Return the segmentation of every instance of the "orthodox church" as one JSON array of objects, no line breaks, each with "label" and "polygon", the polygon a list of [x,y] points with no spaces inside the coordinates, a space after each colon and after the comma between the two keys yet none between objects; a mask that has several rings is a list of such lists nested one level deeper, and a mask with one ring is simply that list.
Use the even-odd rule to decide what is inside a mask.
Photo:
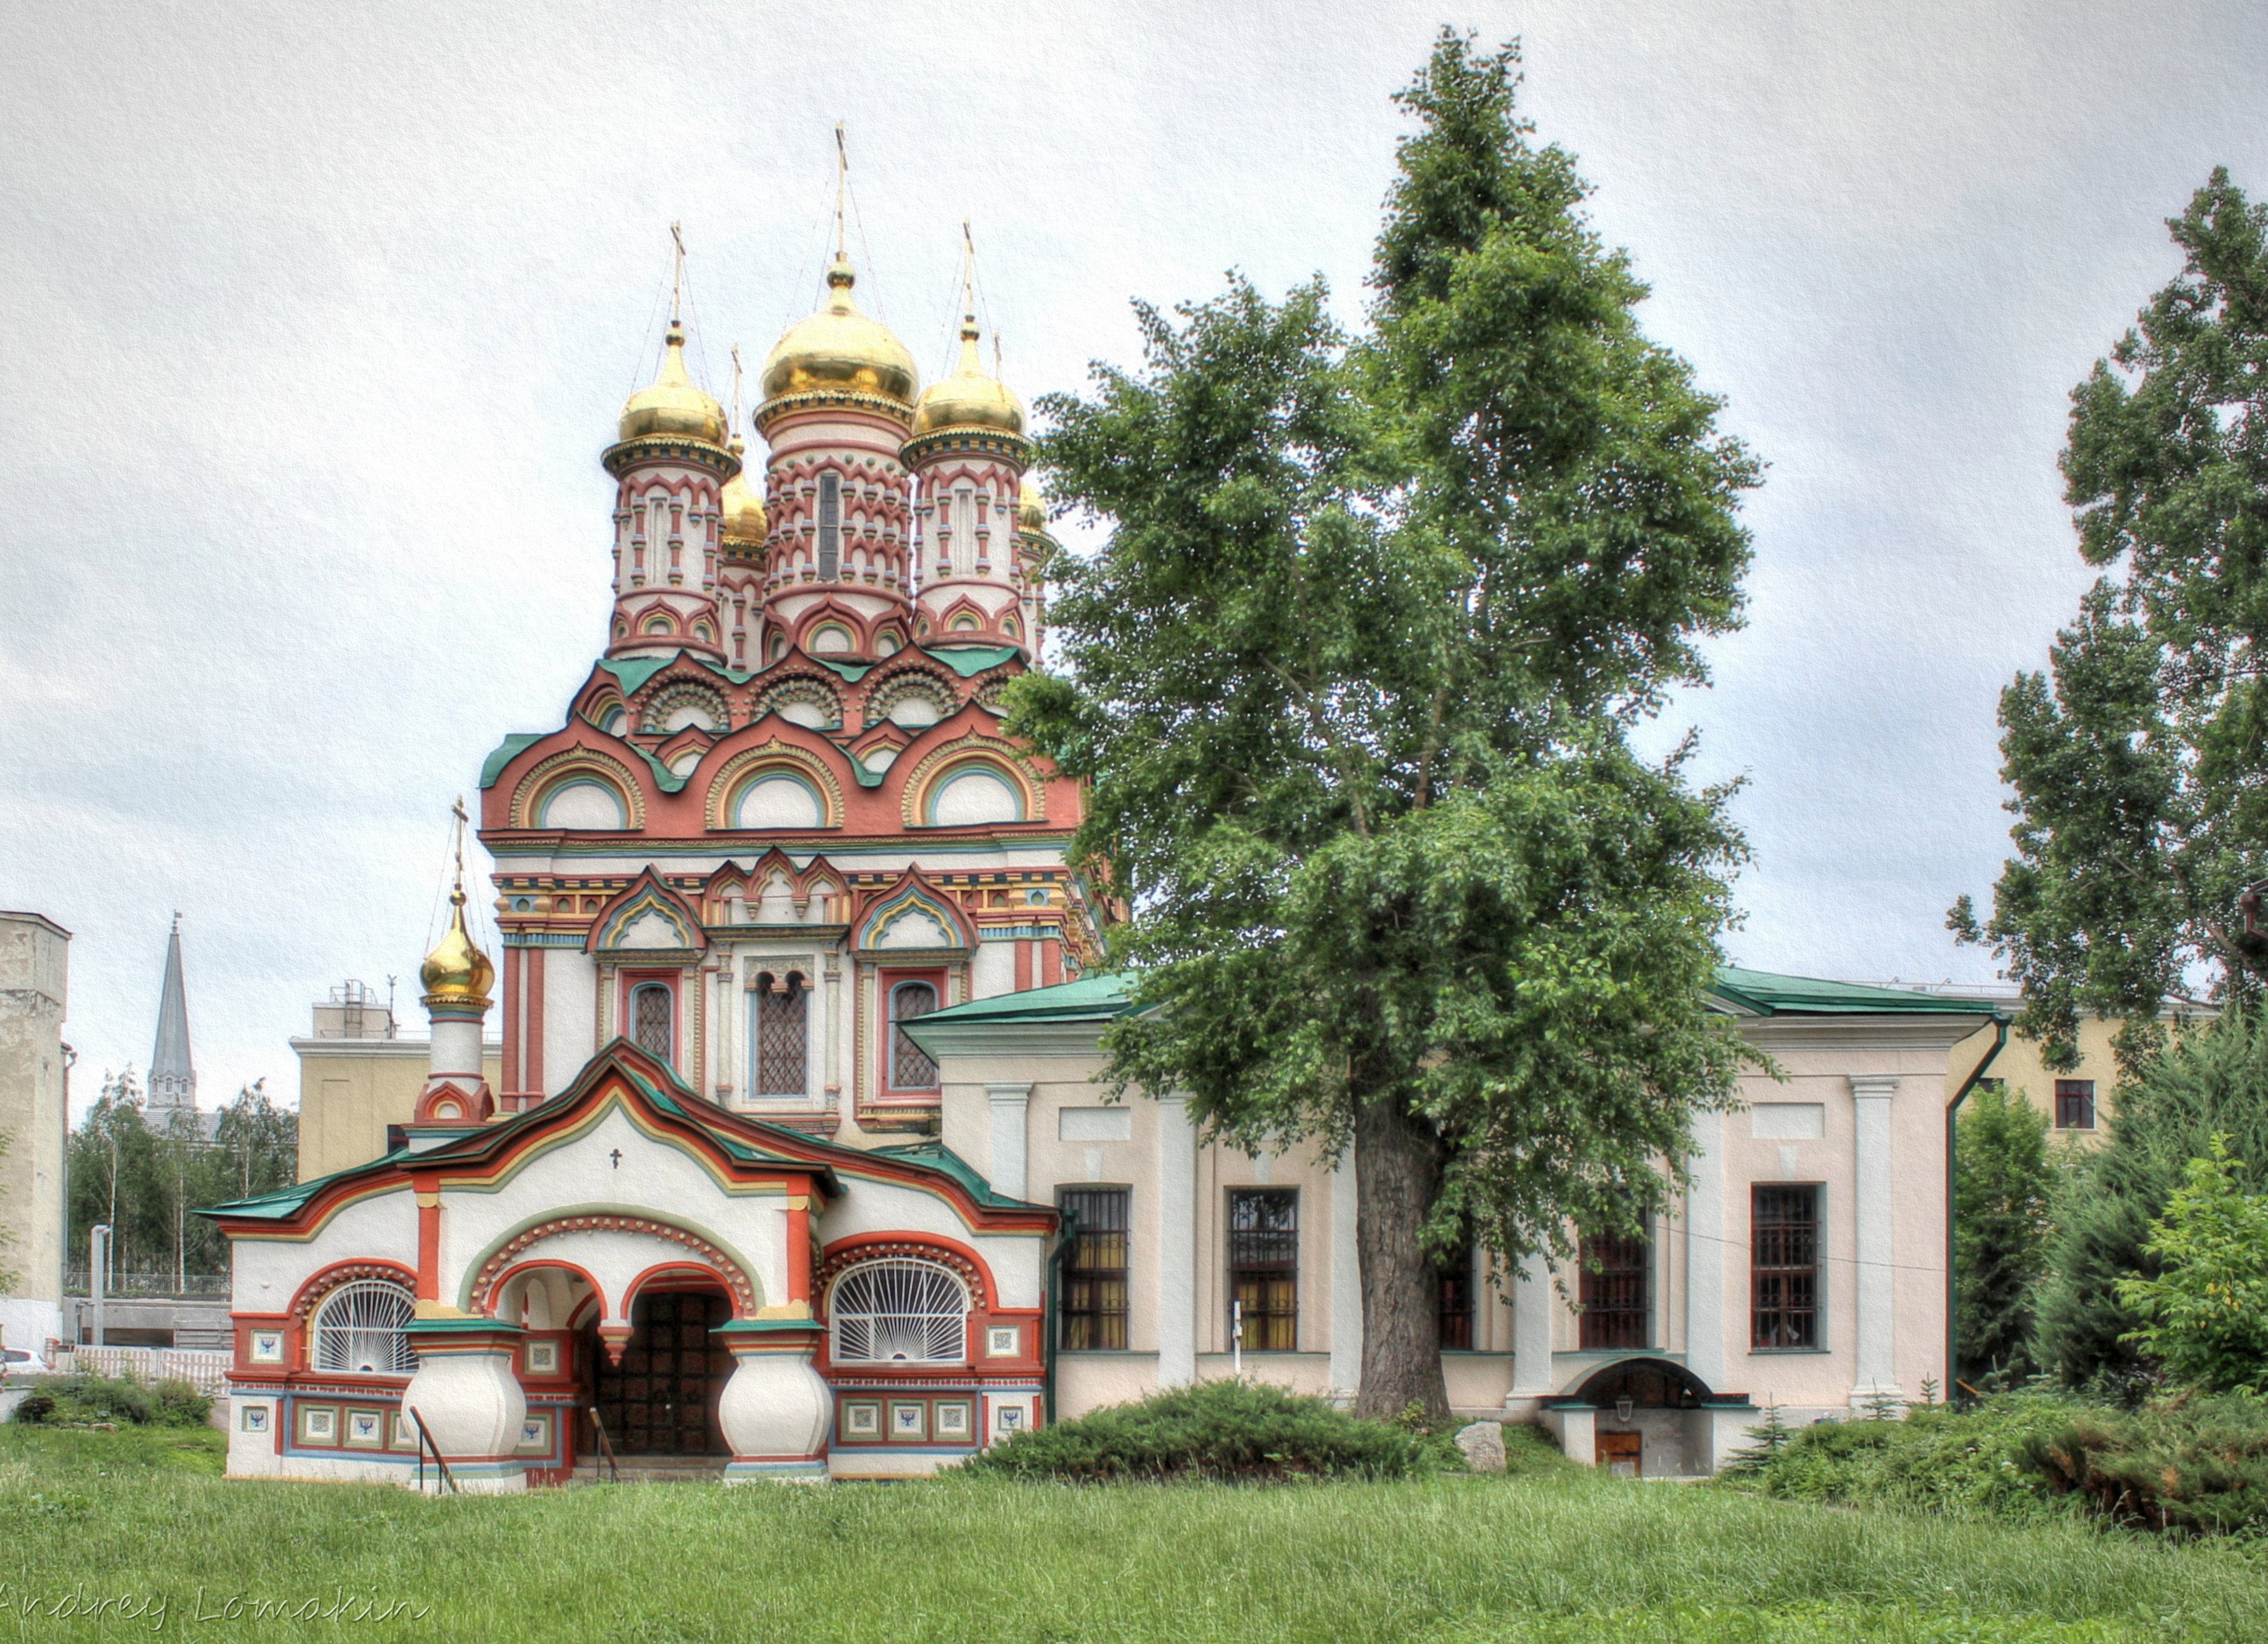
[{"label": "orthodox church", "polygon": [[[1235,1373],[1342,1395],[1358,1382],[1361,1324],[1351,1165],[1304,1149],[1256,1156],[1204,1140],[1175,1092],[1103,1100],[1098,1036],[1129,1000],[1100,964],[1102,907],[1065,857],[1081,790],[1002,731],[999,692],[1038,652],[1050,542],[1018,397],[983,368],[971,304],[956,372],[924,389],[901,341],[858,306],[854,269],[838,253],[821,308],[783,335],[763,365],[750,430],[764,446],[761,472],[726,410],[689,380],[675,317],[654,383],[630,397],[601,461],[615,482],[608,643],[556,729],[506,736],[480,771],[479,837],[492,855],[501,968],[472,940],[460,873],[450,929],[421,970],[432,1038],[425,1087],[383,1157],[211,1212],[232,1243],[232,1475],[379,1478],[506,1491],[641,1464],[749,1479],[922,1474],[1021,1430],[1165,1386]],[[1454,1264],[1439,1276],[1445,1371],[1460,1411],[1546,1423],[1572,1455],[1633,1473],[1710,1471],[1765,1399],[1814,1414],[1921,1395],[1946,1375],[1945,1087],[1948,1054],[1991,1005],[1728,970],[1713,1000],[1787,1075],[1756,1080],[1748,1112],[1697,1120],[1695,1186],[1647,1240],[1592,1242],[1580,1271]],[[501,1080],[482,1075],[483,1023],[501,1021]]]}]

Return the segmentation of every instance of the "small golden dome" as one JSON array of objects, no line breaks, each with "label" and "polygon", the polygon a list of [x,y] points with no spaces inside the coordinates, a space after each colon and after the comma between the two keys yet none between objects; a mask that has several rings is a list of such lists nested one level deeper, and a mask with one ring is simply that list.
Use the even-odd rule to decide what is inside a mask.
[{"label": "small golden dome", "polygon": [[921,394],[911,427],[916,437],[949,427],[991,430],[1021,437],[1026,424],[1023,404],[1005,385],[982,370],[977,346],[979,334],[973,315],[966,316],[961,328],[961,351],[956,372],[932,386]]},{"label": "small golden dome", "polygon": [[683,358],[684,332],[679,321],[673,318],[666,337],[665,356],[659,373],[652,384],[631,395],[626,402],[619,424],[619,439],[624,442],[645,437],[679,437],[720,445],[726,434],[726,423],[723,409],[718,402],[692,384],[687,374]]},{"label": "small golden dome", "polygon": [[[722,518],[721,537],[729,555],[733,549],[752,550],[760,549],[768,535],[768,520],[761,493],[749,483],[745,464],[746,441],[736,435],[728,446],[733,455],[743,459],[744,468],[721,488],[719,501]],[[747,557],[751,555],[744,552],[733,557]]]},{"label": "small golden dome", "polygon": [[766,360],[760,380],[767,402],[808,393],[868,395],[911,405],[918,387],[918,373],[911,355],[887,326],[859,313],[851,297],[856,274],[847,260],[838,259],[827,272],[830,297],[823,308],[784,332]]},{"label": "small golden dome", "polygon": [[474,943],[467,929],[464,914],[466,895],[460,888],[452,893],[453,915],[450,928],[421,965],[420,979],[427,997],[484,1005],[489,1001],[495,970],[488,956]]},{"label": "small golden dome", "polygon": [[1020,525],[1021,529],[1028,533],[1045,534],[1047,527],[1046,500],[1036,481],[1027,478],[1022,483],[1020,499]]}]

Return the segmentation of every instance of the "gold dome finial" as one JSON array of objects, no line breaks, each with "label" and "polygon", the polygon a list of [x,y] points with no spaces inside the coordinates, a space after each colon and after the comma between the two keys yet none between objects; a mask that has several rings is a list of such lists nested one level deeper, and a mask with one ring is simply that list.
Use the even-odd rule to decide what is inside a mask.
[{"label": "gold dome finial", "polygon": [[749,483],[746,463],[747,441],[737,432],[740,410],[742,369],[739,346],[734,344],[731,354],[733,370],[733,387],[731,421],[734,430],[727,448],[742,465],[720,490],[721,542],[726,559],[744,560],[761,558],[762,547],[768,535],[768,520],[760,492]]},{"label": "gold dome finial", "polygon": [[718,446],[725,439],[727,424],[723,409],[713,398],[691,383],[683,361],[686,335],[681,318],[685,251],[680,225],[673,221],[674,263],[671,317],[661,368],[653,384],[629,396],[619,421],[619,438],[622,442],[646,437],[678,437]]},{"label": "gold dome finial", "polygon": [[911,431],[916,437],[952,427],[996,431],[1020,437],[1025,428],[1025,410],[1020,400],[996,377],[984,372],[977,346],[981,334],[976,320],[973,285],[974,250],[968,223],[964,219],[964,315],[960,329],[961,356],[955,372],[924,391],[916,410]]},{"label": "gold dome finial", "polygon": [[450,899],[453,910],[450,927],[420,966],[420,979],[428,1000],[486,1007],[494,979],[494,967],[486,955],[473,940],[467,926],[464,910],[468,900],[463,883],[463,839],[468,816],[460,796],[453,807],[454,821],[455,879]]},{"label": "gold dome finial", "polygon": [[1036,480],[1027,477],[1022,483],[1020,498],[1020,527],[1027,533],[1045,535],[1047,525],[1046,499]]},{"label": "gold dome finial", "polygon": [[826,272],[827,300],[818,312],[787,329],[766,359],[759,380],[765,398],[755,416],[762,427],[781,401],[809,395],[818,400],[882,401],[892,414],[902,417],[913,402],[919,386],[918,372],[909,351],[887,327],[861,313],[851,294],[858,276],[847,254],[847,151],[841,122],[836,128],[838,159],[835,259]]}]

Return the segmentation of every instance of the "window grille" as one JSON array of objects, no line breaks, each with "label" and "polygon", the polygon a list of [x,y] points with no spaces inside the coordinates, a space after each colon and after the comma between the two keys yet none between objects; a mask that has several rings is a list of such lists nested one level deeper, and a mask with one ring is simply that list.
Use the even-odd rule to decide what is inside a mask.
[{"label": "window grille", "polygon": [[939,1087],[939,1068],[903,1029],[902,1024],[938,1009],[938,990],[927,982],[906,982],[896,984],[889,992],[892,1047],[891,1081],[893,1087],[902,1090],[930,1090]]},{"label": "window grille", "polygon": [[414,1316],[414,1302],[409,1292],[400,1285],[380,1279],[359,1279],[342,1286],[321,1302],[313,1318],[311,1368],[354,1373],[408,1375],[415,1371],[417,1360],[409,1344],[405,1330]]},{"label": "window grille", "polygon": [[1241,1190],[1231,1192],[1228,1242],[1232,1302],[1240,1304],[1243,1331],[1242,1346],[1248,1351],[1293,1351],[1296,1347],[1298,1267],[1297,1193],[1291,1190]]},{"label": "window grille", "polygon": [[944,1267],[912,1258],[889,1258],[850,1268],[836,1280],[830,1294],[834,1359],[839,1362],[966,1362],[968,1298],[961,1282]]},{"label": "window grille", "polygon": [[1446,1350],[1470,1350],[1474,1345],[1475,1312],[1474,1309],[1476,1251],[1468,1249],[1461,1260],[1436,1267],[1438,1317],[1440,1346]]},{"label": "window grille", "polygon": [[1752,1187],[1752,1344],[1758,1349],[1811,1349],[1818,1347],[1818,1187],[1757,1186]]},{"label": "window grille", "polygon": [[2093,1080],[2058,1080],[2055,1083],[2056,1128],[2069,1130],[2091,1130],[2095,1128],[2095,1086]]},{"label": "window grille", "polygon": [[803,975],[792,972],[778,982],[768,975],[759,977],[756,1000],[756,1066],[754,1091],[758,1095],[806,1095],[808,992]]},{"label": "window grille", "polygon": [[840,548],[840,478],[831,471],[820,476],[819,516],[818,577],[821,581],[835,581],[838,576]]},{"label": "window grille", "polygon": [[1130,1191],[1125,1189],[1080,1189],[1064,1191],[1061,1203],[1065,1214],[1076,1218],[1076,1229],[1062,1268],[1061,1345],[1066,1350],[1125,1350],[1128,1345]]},{"label": "window grille", "polygon": [[1582,1240],[1580,1287],[1580,1346],[1584,1350],[1641,1349],[1648,1345],[1650,1240],[1596,1235]]},{"label": "window grille", "polygon": [[632,1041],[642,1050],[666,1062],[674,1063],[674,1015],[672,991],[665,983],[648,983],[638,985],[632,992],[633,1021]]}]

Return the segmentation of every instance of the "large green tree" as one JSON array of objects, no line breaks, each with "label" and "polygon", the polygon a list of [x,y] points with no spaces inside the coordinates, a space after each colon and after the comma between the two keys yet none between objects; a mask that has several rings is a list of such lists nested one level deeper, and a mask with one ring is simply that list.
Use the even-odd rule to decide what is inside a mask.
[{"label": "large green tree", "polygon": [[2037,1286],[2044,1274],[2053,1176],[2048,1152],[2046,1117],[2019,1092],[2010,1092],[1996,1083],[1975,1091],[1960,1115],[1955,1236],[1958,1308],[1956,1335],[1962,1357],[1955,1374],[1974,1387],[1991,1379],[1999,1385],[2020,1381],[2031,1373],[2033,1323]]},{"label": "large green tree", "polygon": [[1730,1104],[1742,1052],[1705,1002],[1742,844],[1725,816],[1726,794],[1634,754],[1628,736],[1672,686],[1703,678],[1696,638],[1735,626],[1749,543],[1734,510],[1757,472],[1677,358],[1644,337],[1634,314],[1646,290],[1588,225],[1571,157],[1535,142],[1514,105],[1518,56],[1446,33],[1400,102],[1412,118],[1377,248],[1368,329],[1351,338],[1333,323],[1320,281],[1272,304],[1239,277],[1219,299],[1166,313],[1138,305],[1145,356],[1139,371],[1096,367],[1092,397],[1051,396],[1042,453],[1057,497],[1106,527],[1098,552],[1063,561],[1052,614],[1070,671],[1025,678],[1012,695],[1013,726],[1092,785],[1077,850],[1130,914],[1112,936],[1139,1004],[1105,1039],[1120,1084],[1187,1093],[1208,1130],[1258,1151],[1307,1139],[1353,1156],[1364,1323],[1359,1408],[1445,1412],[1432,1265],[1475,1236],[1504,1258],[1565,1247],[1567,1230],[1636,1232],[1675,1191],[1694,1111]]},{"label": "large green tree", "polygon": [[1964,896],[1949,919],[1963,939],[1990,943],[2024,992],[2019,1028],[2041,1042],[2050,1067],[2075,1065],[2078,1022],[2089,1013],[2125,1019],[2119,1054],[2131,1072],[2161,1043],[2160,1001],[2199,970],[2231,997],[2257,998],[2268,967],[2268,926],[2246,907],[2245,892],[2268,868],[2268,215],[2218,170],[2169,227],[2185,266],[2074,392],[2062,469],[2087,563],[2106,569],[2051,650],[2048,672],[2021,674],[2002,695],[1999,714],[2016,851],[1996,884],[1992,919],[1981,925]]}]

